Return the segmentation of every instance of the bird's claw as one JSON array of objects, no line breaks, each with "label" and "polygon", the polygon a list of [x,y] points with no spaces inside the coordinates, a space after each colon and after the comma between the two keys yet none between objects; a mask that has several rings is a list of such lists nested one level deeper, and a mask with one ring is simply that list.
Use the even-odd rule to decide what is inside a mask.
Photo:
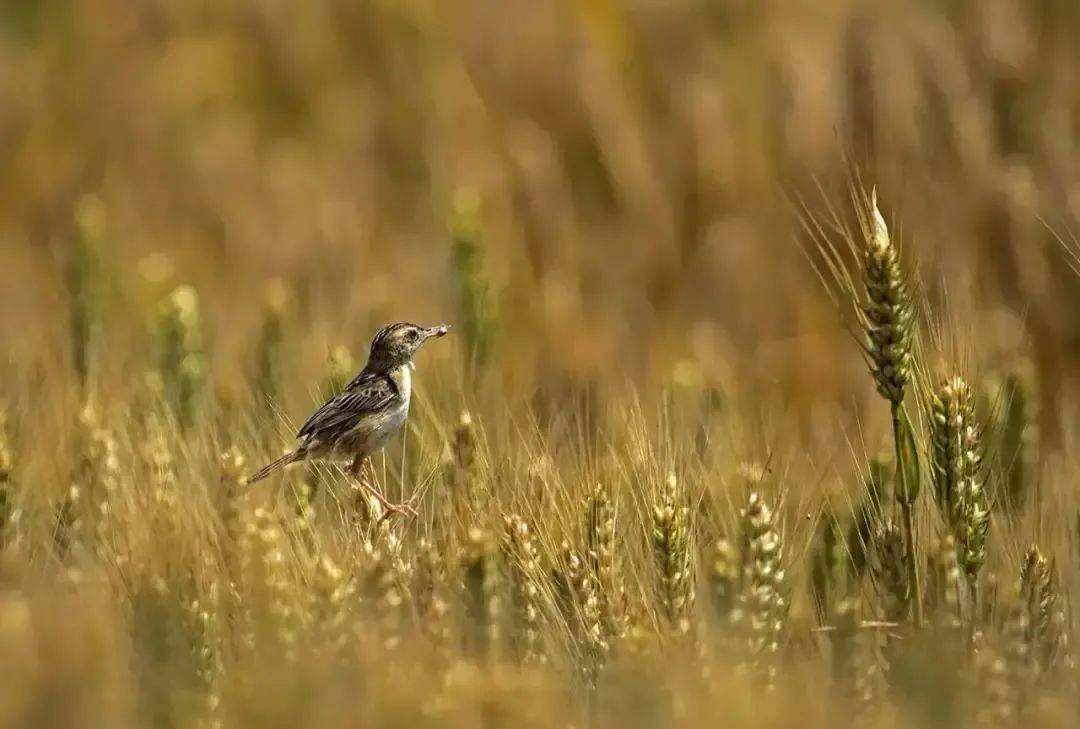
[{"label": "bird's claw", "polygon": [[399,504],[395,504],[388,501],[383,503],[383,514],[379,521],[385,520],[392,514],[396,514],[415,518],[419,516],[419,513],[413,505],[413,498],[407,501]]}]

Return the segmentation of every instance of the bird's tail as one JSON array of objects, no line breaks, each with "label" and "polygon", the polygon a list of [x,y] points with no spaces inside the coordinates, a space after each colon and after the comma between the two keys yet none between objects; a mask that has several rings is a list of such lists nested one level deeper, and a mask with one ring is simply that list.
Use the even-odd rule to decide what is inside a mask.
[{"label": "bird's tail", "polygon": [[306,457],[306,451],[301,448],[287,454],[267,465],[252,475],[247,480],[247,484],[251,484],[266,478],[274,472],[287,466],[295,462],[302,460]]}]

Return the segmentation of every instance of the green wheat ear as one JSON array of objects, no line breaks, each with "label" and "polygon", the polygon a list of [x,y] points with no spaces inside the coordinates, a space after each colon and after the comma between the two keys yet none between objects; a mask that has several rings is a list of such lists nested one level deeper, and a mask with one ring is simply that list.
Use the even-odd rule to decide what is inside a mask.
[{"label": "green wheat ear", "polygon": [[974,396],[963,379],[956,377],[942,384],[934,395],[931,407],[931,458],[935,495],[946,522],[955,537],[959,562],[973,591],[984,562],[990,512],[989,503],[982,480],[982,450],[979,429],[975,421]]},{"label": "green wheat ear", "polygon": [[885,220],[878,207],[875,189],[868,200],[857,199],[860,228],[864,241],[863,256],[864,291],[860,308],[860,320],[865,336],[863,348],[879,393],[890,403],[896,466],[894,494],[901,507],[910,583],[913,590],[914,622],[917,628],[922,624],[922,604],[915,529],[914,509],[920,490],[919,453],[913,426],[903,406],[906,389],[910,381],[913,368],[912,344],[914,320],[914,309],[900,262],[898,249],[891,239]]},{"label": "green wheat ear", "polygon": [[488,284],[483,275],[483,236],[480,200],[475,190],[463,188],[455,195],[451,226],[451,260],[467,366],[471,370],[480,369],[487,363],[494,337],[495,319],[489,298]]},{"label": "green wheat ear", "polygon": [[671,474],[655,498],[653,506],[652,548],[657,571],[661,609],[673,635],[679,637],[688,635],[692,629],[691,617],[695,596],[690,547],[690,509],[684,502],[685,498],[679,487],[675,474]]},{"label": "green wheat ear", "polygon": [[1031,545],[1027,551],[1021,565],[1020,586],[1020,597],[1028,615],[1029,630],[1027,637],[1034,664],[1039,673],[1049,679],[1060,679],[1063,673],[1071,671],[1075,668],[1068,640],[1068,623],[1057,571],[1053,562],[1043,556],[1037,546]]},{"label": "green wheat ear", "polygon": [[203,338],[199,298],[195,289],[187,284],[175,288],[160,306],[154,333],[158,342],[158,368],[167,401],[173,409],[181,426],[187,429],[193,422],[198,399],[207,374],[207,366]]},{"label": "green wheat ear", "polygon": [[1001,391],[1001,423],[997,447],[1002,458],[1005,471],[1007,505],[1014,514],[1019,512],[1030,492],[1038,457],[1039,433],[1037,418],[1037,395],[1031,381],[1019,373],[1013,372],[1006,376]]},{"label": "green wheat ear", "polygon": [[78,201],[74,212],[75,236],[65,268],[65,281],[68,297],[72,364],[78,378],[80,386],[85,390],[93,355],[94,341],[102,303],[100,260],[100,253],[105,235],[105,212],[100,200],[94,196],[85,196]]},{"label": "green wheat ear", "polygon": [[872,548],[875,528],[878,520],[883,511],[883,505],[887,499],[892,482],[892,464],[883,456],[878,455],[870,459],[865,480],[866,491],[853,514],[847,536],[847,547],[850,557],[851,578],[856,583],[863,575],[867,566],[868,553]]},{"label": "green wheat ear", "polygon": [[840,519],[831,507],[826,507],[823,512],[819,528],[818,543],[812,557],[810,578],[812,599],[820,622],[827,625],[834,607],[848,591],[848,585],[849,551],[844,539],[844,533],[851,530],[844,529]]},{"label": "green wheat ear", "polygon": [[253,369],[253,378],[256,390],[262,403],[270,409],[280,396],[280,388],[283,380],[281,358],[284,337],[285,317],[290,294],[282,281],[274,280],[267,286],[266,303],[263,320],[255,352],[255,359]]},{"label": "green wheat ear", "polygon": [[462,580],[465,626],[464,644],[467,653],[480,664],[485,664],[493,658],[499,641],[499,624],[501,615],[500,594],[501,588],[493,537],[487,531],[474,527],[469,530],[461,557],[461,576]]},{"label": "green wheat ear", "polygon": [[890,520],[880,527],[874,538],[876,558],[874,565],[874,576],[880,595],[884,618],[889,622],[902,623],[907,619],[910,607],[911,589],[905,563],[904,537],[901,528]]},{"label": "green wheat ear", "polygon": [[892,242],[886,224],[877,204],[876,191],[873,191],[862,224],[866,245],[864,253],[864,281],[866,296],[862,309],[866,341],[865,345],[878,391],[896,409],[902,404],[912,370],[912,338],[914,315],[906,280],[901,267],[897,248]]},{"label": "green wheat ear", "polygon": [[615,613],[616,599],[624,590],[617,567],[618,552],[616,544],[616,510],[607,484],[597,484],[586,500],[585,509],[585,556],[597,586],[598,607],[605,639],[612,640],[617,632],[618,617]]},{"label": "green wheat ear", "polygon": [[865,300],[862,307],[863,323],[866,339],[864,346],[878,391],[890,404],[893,415],[897,455],[898,478],[896,484],[896,497],[903,503],[911,505],[918,497],[919,486],[917,456],[913,429],[902,407],[913,364],[912,347],[914,312],[905,277],[900,265],[898,249],[891,240],[887,226],[877,204],[876,191],[873,191],[867,210],[863,211],[863,231],[866,242],[864,257]]}]

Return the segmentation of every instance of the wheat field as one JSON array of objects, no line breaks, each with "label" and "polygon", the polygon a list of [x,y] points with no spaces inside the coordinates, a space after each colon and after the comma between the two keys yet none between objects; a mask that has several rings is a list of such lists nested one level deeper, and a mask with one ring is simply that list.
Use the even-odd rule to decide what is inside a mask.
[{"label": "wheat field", "polygon": [[[0,727],[798,727],[1074,726],[1080,718],[1075,651],[1080,548],[1080,319],[1080,7],[1072,0],[864,0],[273,1],[43,0],[0,4],[0,476]],[[335,464],[299,465],[250,487],[245,477],[292,445],[297,425],[360,369],[377,328],[401,320],[453,326],[418,355],[410,423],[373,461],[375,482],[393,498],[416,498],[417,518],[388,515]]]}]

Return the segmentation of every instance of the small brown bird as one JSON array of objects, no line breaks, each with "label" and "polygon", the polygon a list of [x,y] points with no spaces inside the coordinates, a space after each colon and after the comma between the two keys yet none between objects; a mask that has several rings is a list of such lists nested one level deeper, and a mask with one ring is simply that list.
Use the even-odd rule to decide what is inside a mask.
[{"label": "small brown bird", "polygon": [[411,371],[414,366],[412,359],[417,351],[428,339],[444,336],[450,328],[446,325],[427,328],[407,323],[396,323],[383,328],[373,338],[367,363],[340,393],[326,401],[298,431],[298,447],[251,476],[247,483],[253,483],[290,464],[311,459],[350,460],[349,473],[375,496],[387,512],[417,515],[410,503],[394,504],[363,478],[362,474],[367,458],[385,444],[388,439],[402,428],[407,419],[411,396]]}]

